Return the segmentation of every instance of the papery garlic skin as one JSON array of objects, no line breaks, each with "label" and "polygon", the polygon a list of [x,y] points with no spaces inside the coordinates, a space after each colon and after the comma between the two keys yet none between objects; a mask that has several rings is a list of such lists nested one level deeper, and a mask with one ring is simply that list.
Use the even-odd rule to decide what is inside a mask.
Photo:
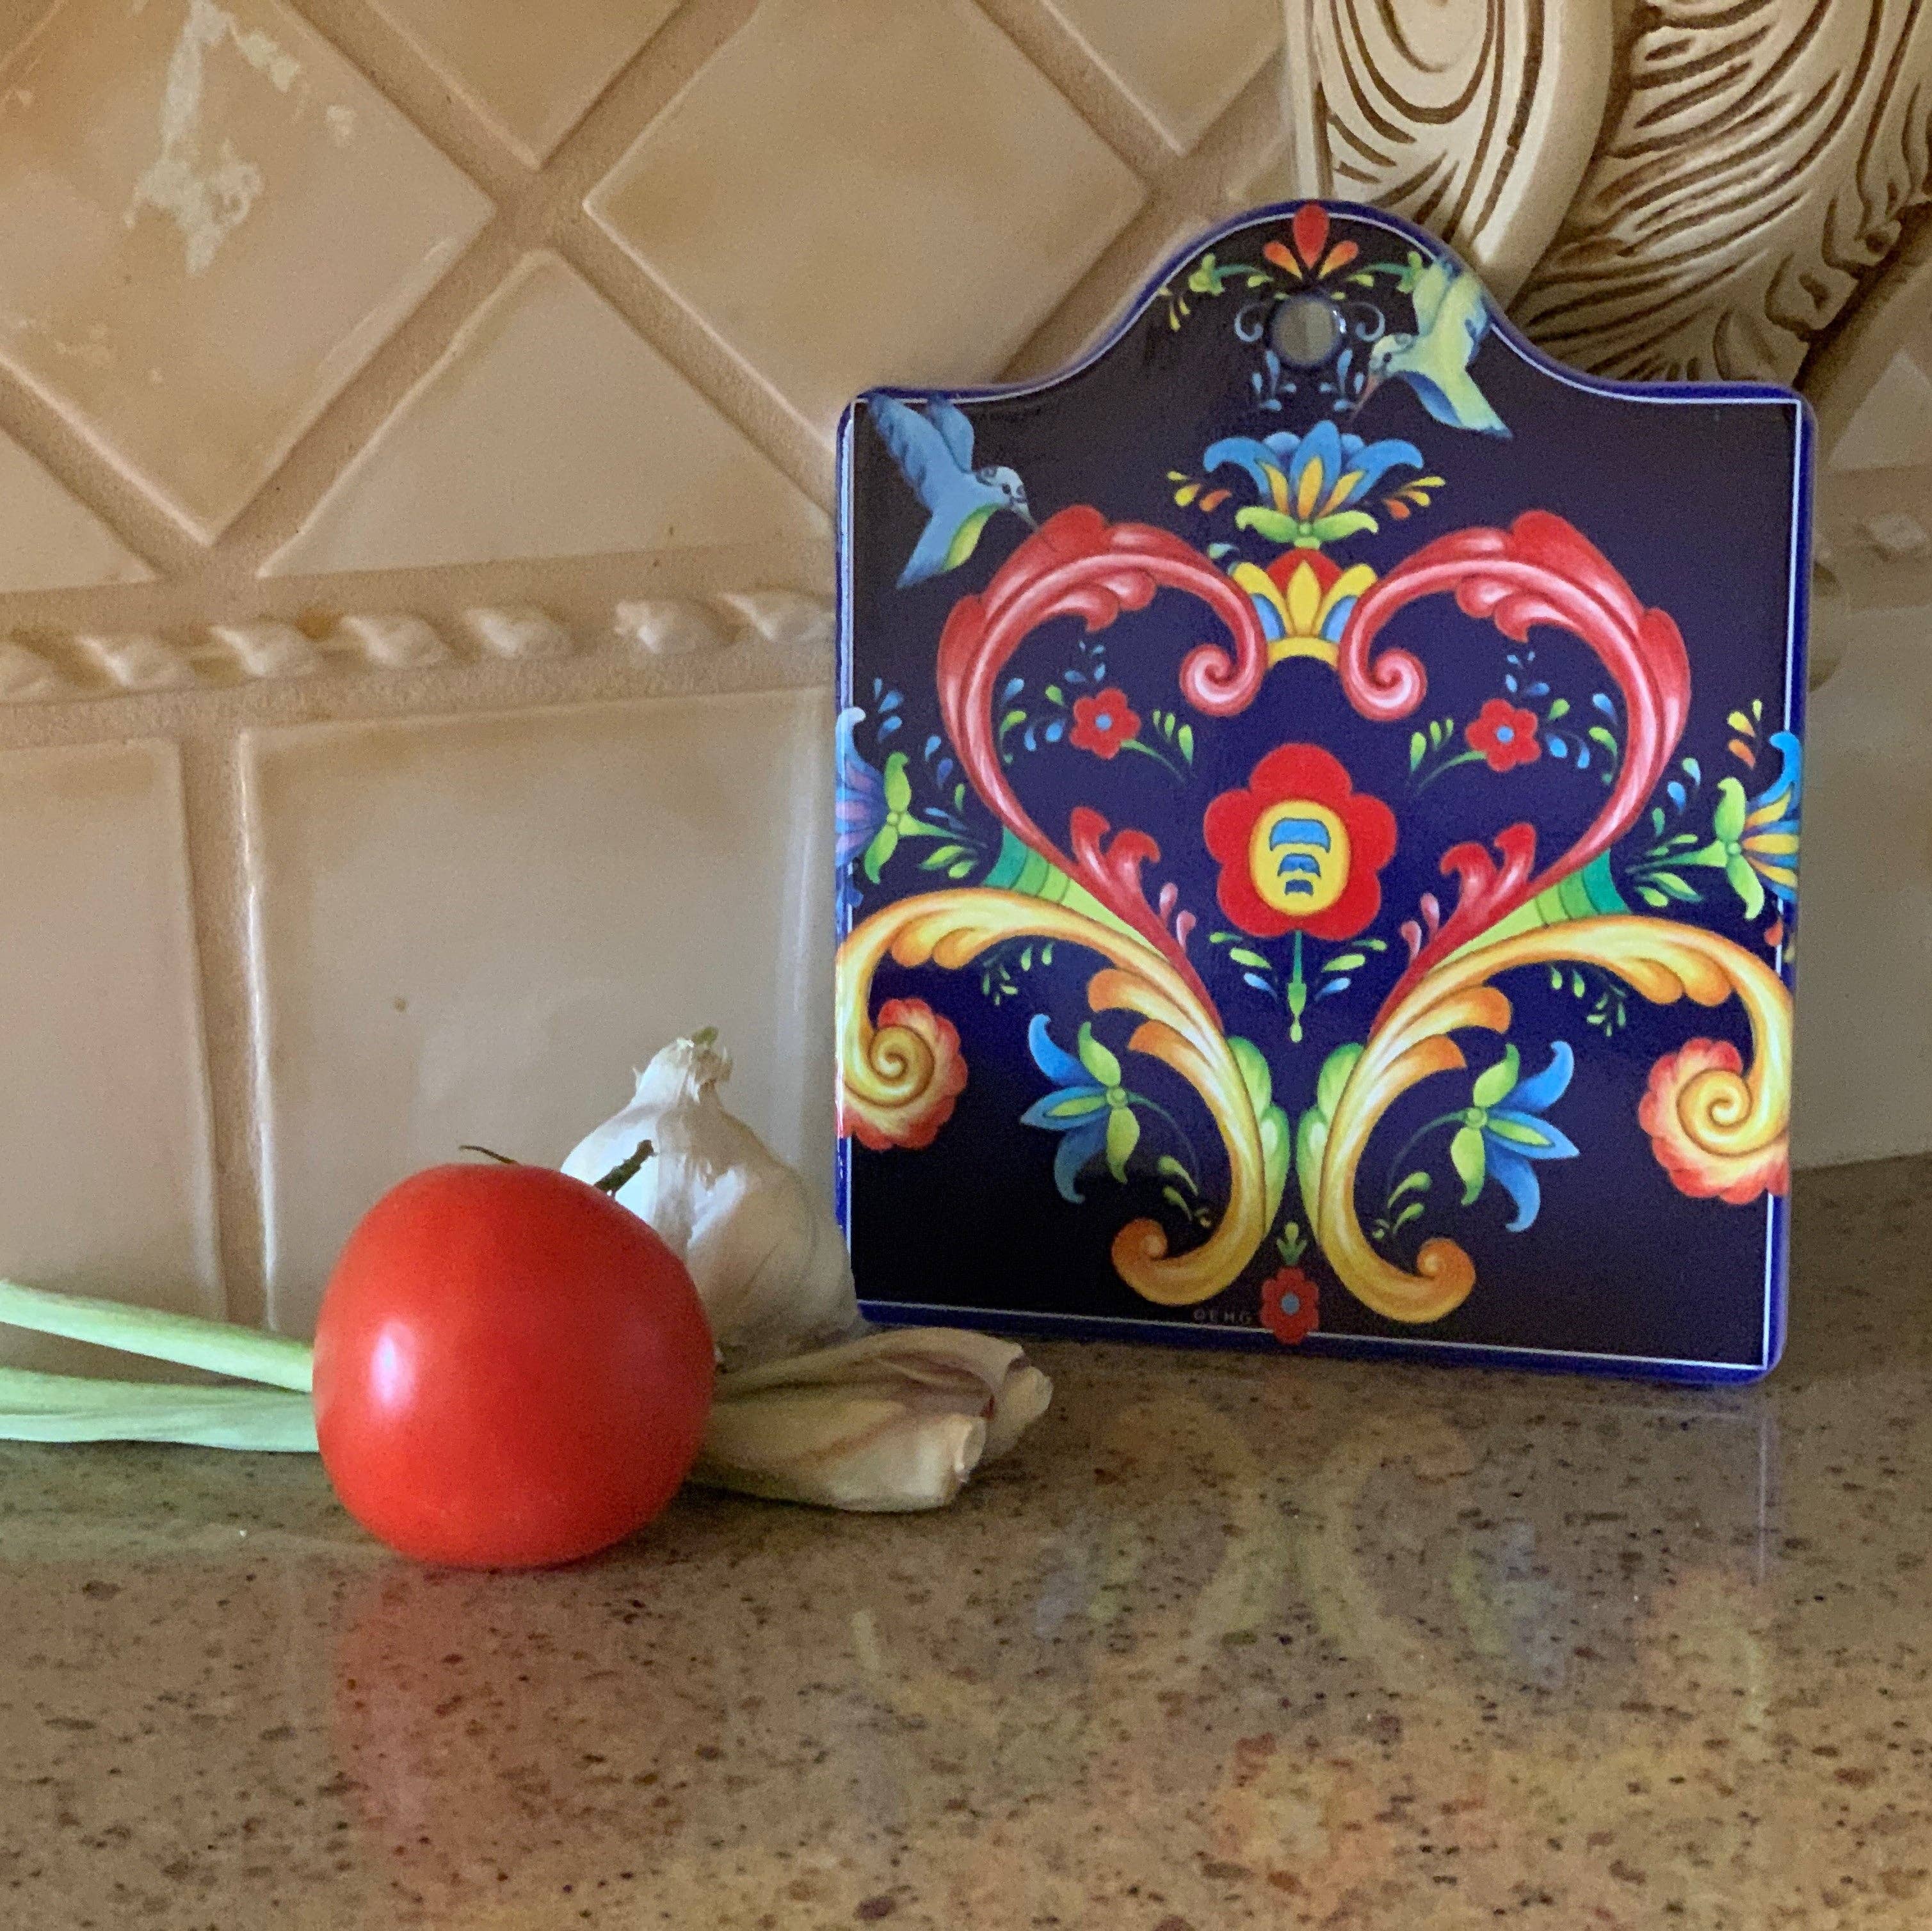
[{"label": "papery garlic skin", "polygon": [[906,1512],[939,1507],[952,1501],[977,1468],[1007,1450],[1048,1406],[1052,1385],[1016,1345],[965,1330],[934,1328],[886,1330],[809,1354],[720,1377],[694,1482],[757,1495],[862,1512]]},{"label": "papery garlic skin", "polygon": [[563,1162],[562,1171],[592,1184],[616,1168],[646,1139],[656,1151],[614,1197],[648,1223],[686,1263],[705,1307],[727,1371],[799,1354],[850,1333],[860,1322],[849,1257],[829,1206],[749,1128],[726,1111],[717,1091],[731,1072],[731,1060],[709,1030],[665,1046],[639,1076],[631,1105],[586,1137]]}]

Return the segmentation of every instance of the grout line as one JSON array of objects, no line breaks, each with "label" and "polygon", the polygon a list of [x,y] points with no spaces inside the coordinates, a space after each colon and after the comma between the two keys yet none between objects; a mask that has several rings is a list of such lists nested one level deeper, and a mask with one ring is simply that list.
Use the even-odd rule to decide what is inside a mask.
[{"label": "grout line", "polygon": [[1150,197],[1007,366],[1006,380],[1037,379],[1078,359],[1106,329],[1162,262],[1248,199],[1240,185],[1253,178],[1280,138],[1278,63],[1269,61],[1186,155],[1176,158],[1151,185]]},{"label": "grout line", "polygon": [[834,502],[833,447],[747,363],[712,332],[700,317],[580,208],[553,234],[552,246],[769,461],[828,514]]},{"label": "grout line", "polygon": [[1114,78],[1066,22],[1041,0],[976,0],[978,5],[1031,64],[1046,77],[1097,135],[1144,180],[1153,180],[1172,166],[1180,152],[1146,109]]},{"label": "grout line", "polygon": [[238,811],[239,745],[233,734],[185,738],[179,745],[188,838],[190,909],[198,961],[203,1052],[209,1101],[218,1264],[228,1318],[252,1326],[262,1323],[266,1309],[262,1245],[262,1171],[256,1155],[254,1120],[259,1097],[254,1084],[256,1015],[250,993],[242,907],[248,895],[250,869]]}]

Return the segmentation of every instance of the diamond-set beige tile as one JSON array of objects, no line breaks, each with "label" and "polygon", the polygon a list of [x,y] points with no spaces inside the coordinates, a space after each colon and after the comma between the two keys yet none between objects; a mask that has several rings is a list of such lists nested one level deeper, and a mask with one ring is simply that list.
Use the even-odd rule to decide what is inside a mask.
[{"label": "diamond-set beige tile", "polygon": [[341,1239],[386,1186],[471,1141],[550,1163],[628,1097],[632,1071],[671,1036],[716,1024],[739,1059],[730,1102],[781,1151],[829,1186],[830,1153],[830,694],[818,691],[637,702],[256,732],[243,745],[253,895],[251,969],[262,1038],[270,1303],[279,1326],[304,1327]]},{"label": "diamond-set beige tile", "polygon": [[265,565],[265,574],[344,571],[690,547],[749,532],[830,541],[830,523],[815,506],[571,268],[552,253],[526,256],[357,455],[292,539]]},{"label": "diamond-set beige tile", "polygon": [[80,434],[203,541],[212,540],[250,499],[308,424],[447,269],[490,211],[488,199],[320,36],[277,0],[64,0],[0,70],[0,361],[44,397]]},{"label": "diamond-set beige tile", "polygon": [[1284,25],[1281,0],[1184,0],[1184,4],[1151,0],[1046,0],[1046,4],[1180,152],[1190,149],[1279,46]]},{"label": "diamond-set beige tile", "polygon": [[613,78],[675,10],[680,0],[373,0],[374,5],[408,39],[462,100],[490,122],[527,166],[541,166]]},{"label": "diamond-set beige tile", "polygon": [[28,591],[146,581],[153,573],[93,511],[76,499],[12,438],[0,433],[0,592]]},{"label": "diamond-set beige tile", "polygon": [[876,382],[944,383],[984,379],[998,373],[1142,204],[1143,184],[970,0],[762,0],[749,19],[644,132],[586,203],[593,217],[808,424],[827,435],[854,392]]},{"label": "diamond-set beige tile", "polygon": [[0,754],[0,901],[6,906],[6,938],[0,952],[6,1019],[0,1033],[0,1276],[202,1313],[220,1314],[224,1302],[216,1253],[209,1114],[178,754],[172,743],[140,741]]}]

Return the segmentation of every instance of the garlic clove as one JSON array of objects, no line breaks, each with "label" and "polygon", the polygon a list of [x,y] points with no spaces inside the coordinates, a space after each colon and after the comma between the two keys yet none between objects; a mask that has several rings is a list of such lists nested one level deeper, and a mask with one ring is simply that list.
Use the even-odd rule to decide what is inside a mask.
[{"label": "garlic clove", "polygon": [[776,1390],[716,1405],[703,1453],[691,1478],[697,1483],[763,1497],[862,1512],[908,1512],[942,1507],[956,1497],[982,1457],[987,1429],[984,1420],[953,1411],[923,1413],[901,1401],[824,1389]]},{"label": "garlic clove", "polygon": [[1048,1407],[1052,1384],[1015,1345],[961,1330],[913,1329],[879,1332],[833,1348],[721,1376],[695,1481],[755,1495],[856,1510],[898,1511],[934,1508],[950,1502],[979,1466],[1008,1450]]}]

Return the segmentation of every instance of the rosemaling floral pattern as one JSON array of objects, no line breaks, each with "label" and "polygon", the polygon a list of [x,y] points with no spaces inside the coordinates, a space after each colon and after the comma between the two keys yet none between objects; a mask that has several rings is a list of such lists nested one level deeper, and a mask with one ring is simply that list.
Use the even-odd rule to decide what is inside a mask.
[{"label": "rosemaling floral pattern", "polygon": [[[1054,1278],[978,1294],[979,1312],[1195,1321],[1272,1346],[1425,1338],[1743,1372],[1768,1366],[1782,1207],[1734,1234],[1711,1220],[1785,1192],[1802,760],[1790,624],[1720,638],[1708,604],[1692,640],[1638,590],[1659,542],[1628,535],[1616,561],[1567,506],[1601,500],[1598,523],[1641,513],[1642,474],[1701,430],[1635,394],[1555,375],[1498,324],[1472,275],[1388,217],[1311,202],[1257,218],[1183,261],[1095,364],[1024,397],[866,397],[845,430],[844,701],[837,724],[838,1040],[846,1204],[868,1300],[918,1309],[974,1297],[874,1276],[868,1217],[936,1214],[1012,1270],[1050,1251]],[[1762,499],[1784,517],[1750,572],[1766,609],[1790,610],[1804,431],[1789,397],[1737,388]],[[1520,1241],[1545,1271],[1563,1253],[1628,1306],[1542,1316],[1510,1256]],[[1688,1292],[1732,1295],[1762,1343],[1685,1341],[1664,1310]],[[1540,421],[1548,409],[1647,409],[1642,440],[1591,453]],[[1702,1288],[1682,1286],[1669,1243],[1710,1238],[1729,1259]],[[1474,499],[1518,499],[1503,520],[1456,520],[1462,475]],[[1621,498],[1571,480],[1619,460],[1632,466]],[[1693,650],[1728,683],[1694,705]],[[1092,399],[1101,383],[1145,400],[1136,416]]]}]

